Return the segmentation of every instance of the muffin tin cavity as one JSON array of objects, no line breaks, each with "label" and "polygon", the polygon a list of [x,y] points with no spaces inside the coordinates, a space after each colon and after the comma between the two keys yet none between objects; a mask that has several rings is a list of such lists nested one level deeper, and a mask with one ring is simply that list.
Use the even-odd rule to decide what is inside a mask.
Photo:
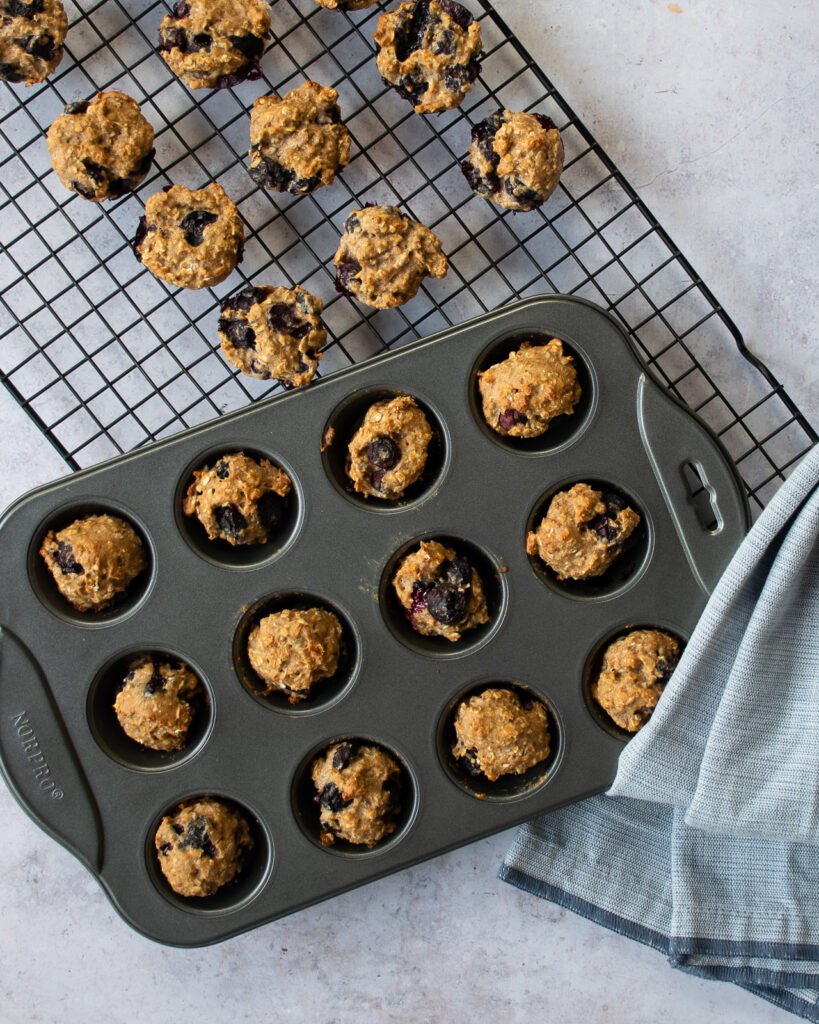
[{"label": "muffin tin cavity", "polygon": [[[554,777],[561,761],[563,750],[563,733],[561,723],[552,703],[536,688],[517,683],[492,680],[473,685],[461,691],[449,703],[440,717],[437,729],[437,748],[439,760],[445,773],[462,791],[479,800],[504,801],[524,799],[534,793]],[[483,775],[472,775],[462,763],[453,756],[452,749],[456,741],[454,722],[457,710],[462,701],[482,693],[490,689],[505,689],[515,692],[523,703],[532,700],[540,701],[546,708],[550,735],[550,751],[547,758],[520,775],[506,774],[492,782]]]},{"label": "muffin tin cavity", "polygon": [[[108,662],[94,678],[88,693],[87,714],[90,730],[101,749],[110,757],[124,766],[140,771],[163,771],[177,766],[191,758],[206,742],[213,726],[214,704],[210,685],[199,668],[188,658],[178,653],[148,648],[129,650]],[[166,751],[151,749],[130,738],[120,724],[114,709],[114,703],[132,663],[144,656],[177,666],[181,661],[196,675],[201,689],[192,705],[194,711],[184,747],[178,750]]]},{"label": "muffin tin cavity", "polygon": [[[418,786],[415,774],[406,758],[393,747],[369,736],[348,736],[331,737],[312,748],[307,756],[300,763],[294,776],[291,791],[291,800],[294,817],[303,834],[322,851],[344,858],[363,858],[376,857],[395,847],[411,829],[418,810]],[[400,803],[400,810],[394,818],[395,830],[370,848],[365,845],[354,844],[338,838],[331,844],[322,843],[320,823],[320,804],[311,774],[313,762],[331,746],[340,742],[380,748],[397,763],[400,769],[399,781],[395,791]]]},{"label": "muffin tin cavity", "polygon": [[[446,534],[423,534],[406,543],[392,555],[382,574],[379,589],[379,604],[383,619],[391,633],[400,643],[419,654],[435,658],[457,658],[483,647],[499,629],[507,612],[508,600],[508,586],[499,561],[485,549],[466,539]],[[406,556],[417,550],[422,541],[438,541],[445,547],[455,550],[457,556],[465,557],[478,574],[483,586],[489,618],[489,622],[469,629],[455,642],[439,636],[423,636],[413,628],[404,609],[398,599],[392,582],[399,565]]]},{"label": "muffin tin cavity", "polygon": [[[179,480],[174,496],[174,511],[178,529],[189,546],[204,559],[221,568],[254,568],[282,555],[294,542],[301,526],[303,514],[303,502],[300,484],[291,467],[277,455],[260,449],[255,446],[239,443],[225,444],[203,453],[189,464]],[[271,515],[275,514],[278,520],[266,543],[234,545],[223,539],[209,539],[204,528],[196,516],[183,514],[183,504],[188,488],[193,481],[194,472],[206,466],[213,468],[221,457],[241,452],[257,461],[265,458],[288,475],[292,486],[286,497],[281,499],[274,495],[275,507],[270,510]]]},{"label": "muffin tin cavity", "polygon": [[[145,837],[145,858],[149,877],[162,897],[181,910],[198,915],[215,916],[236,912],[253,900],[266,885],[272,870],[274,859],[273,843],[268,829],[262,818],[240,802],[218,792],[208,792],[183,796],[167,805],[152,821]],[[172,889],[161,869],[155,844],[155,835],[164,816],[174,816],[181,804],[188,804],[207,799],[218,800],[243,816],[249,827],[253,845],[239,873],[235,878],[212,895],[201,897],[181,896]]]},{"label": "muffin tin cavity", "polygon": [[[146,530],[131,512],[126,511],[109,499],[105,503],[90,501],[64,506],[48,517],[33,534],[28,551],[28,574],[32,588],[43,605],[59,618],[81,626],[99,627],[120,621],[130,615],[144,602],[151,590],[155,574],[155,554]],[[141,542],[145,567],[107,607],[99,611],[78,611],[60,592],[40,553],[41,545],[49,531],[58,532],[76,521],[94,515],[108,515],[125,521],[137,534]]]},{"label": "muffin tin cavity", "polygon": [[[323,465],[329,479],[339,493],[356,505],[372,512],[394,512],[412,507],[434,492],[444,478],[449,462],[449,439],[442,419],[427,400],[405,391],[373,387],[358,391],[343,401],[332,413],[324,428],[321,441]],[[349,443],[362,423],[369,408],[376,403],[409,394],[425,416],[432,431],[432,437],[427,452],[427,460],[420,478],[410,485],[398,499],[386,499],[357,493],[347,472]]]},{"label": "muffin tin cavity", "polygon": [[599,676],[605,651],[615,641],[636,630],[659,630],[678,640],[681,656],[688,640],[678,628],[652,622],[626,624],[609,632],[595,643],[588,655],[584,664],[581,683],[583,699],[589,713],[600,728],[615,738],[626,742],[636,735],[618,726],[609,715],[592,696],[591,690],[592,684]]},{"label": "muffin tin cavity", "polygon": [[608,569],[599,576],[582,579],[558,579],[557,574],[536,554],[527,554],[532,570],[540,581],[555,592],[575,600],[586,601],[606,600],[620,595],[633,586],[643,574],[650,560],[653,547],[653,531],[650,517],[644,505],[622,486],[599,478],[580,476],[554,485],[538,499],[527,520],[525,533],[521,541],[524,547],[530,531],[535,531],[548,511],[551,501],[557,493],[569,490],[573,485],[582,482],[605,495],[613,495],[623,501],[640,516],[640,522],[623,545],[622,550]]},{"label": "muffin tin cavity", "polygon": [[[300,716],[325,710],[342,698],[355,683],[361,664],[361,643],[358,632],[349,616],[336,605],[318,596],[304,592],[286,592],[268,596],[257,602],[244,613],[234,635],[233,654],[234,666],[239,680],[247,691],[264,707],[287,715]],[[341,624],[342,634],[337,669],[331,677],[318,680],[313,686],[308,697],[297,704],[290,703],[284,691],[265,692],[265,685],[252,666],[248,654],[248,640],[255,625],[267,616],[287,609],[305,610],[317,607],[333,614]]]},{"label": "muffin tin cavity", "polygon": [[501,435],[488,425],[484,416],[478,374],[505,360],[525,342],[535,345],[546,345],[556,334],[535,331],[524,331],[496,339],[485,349],[474,363],[469,376],[469,402],[474,419],[485,436],[507,450],[524,455],[541,455],[561,450],[577,440],[591,421],[597,404],[597,379],[591,364],[574,343],[561,339],[564,355],[572,356],[581,395],[571,415],[560,415],[551,420],[547,430],[537,437],[525,438]]}]

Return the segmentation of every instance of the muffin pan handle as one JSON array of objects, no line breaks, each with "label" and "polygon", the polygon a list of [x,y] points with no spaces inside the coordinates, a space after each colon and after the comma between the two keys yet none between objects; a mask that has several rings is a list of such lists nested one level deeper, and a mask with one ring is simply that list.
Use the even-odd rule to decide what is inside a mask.
[{"label": "muffin pan handle", "polygon": [[651,384],[644,373],[639,381],[637,393],[637,415],[640,437],[693,574],[705,593],[710,594],[750,524],[749,510],[740,478],[718,441],[692,414]]},{"label": "muffin pan handle", "polygon": [[0,627],[0,767],[7,783],[21,805],[40,827],[66,846],[89,868],[96,871],[102,866],[102,835],[97,807],[70,740],[65,730],[45,676],[30,652],[16,636],[4,627]]}]

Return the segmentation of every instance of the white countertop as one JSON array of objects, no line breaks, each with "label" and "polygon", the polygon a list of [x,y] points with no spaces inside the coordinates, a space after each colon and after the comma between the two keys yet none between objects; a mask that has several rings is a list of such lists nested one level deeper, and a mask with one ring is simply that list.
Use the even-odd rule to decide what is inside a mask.
[{"label": "white countertop", "polygon": [[[153,1018],[209,1024],[221,1021],[308,1021],[359,1024],[363,1021],[602,1021],[757,1024],[794,1018],[731,985],[701,981],[671,969],[657,953],[497,881],[495,874],[510,834],[476,843],[207,950],[174,950],[148,942],[122,922],[95,881],[75,859],[32,824],[0,783],[6,865],[0,876],[0,1021],[124,1024]],[[813,149],[817,90],[810,54],[818,42],[814,4],[760,0],[575,0],[498,0],[495,5],[648,204],[746,336],[815,425],[819,422],[819,319],[816,306],[817,190]],[[4,390],[0,392],[0,506],[32,486],[66,471],[62,463]]]}]

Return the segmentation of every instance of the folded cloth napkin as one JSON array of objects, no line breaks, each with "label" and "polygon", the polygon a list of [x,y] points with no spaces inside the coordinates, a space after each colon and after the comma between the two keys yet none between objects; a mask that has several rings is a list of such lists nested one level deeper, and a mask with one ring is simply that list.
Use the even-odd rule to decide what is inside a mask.
[{"label": "folded cloth napkin", "polygon": [[625,746],[609,793],[551,813],[521,827],[499,873],[502,879],[665,952],[673,966],[704,977],[731,981],[811,1021],[819,1022],[819,446],[814,447],[782,486],[741,545],[715,589],[649,723]]}]

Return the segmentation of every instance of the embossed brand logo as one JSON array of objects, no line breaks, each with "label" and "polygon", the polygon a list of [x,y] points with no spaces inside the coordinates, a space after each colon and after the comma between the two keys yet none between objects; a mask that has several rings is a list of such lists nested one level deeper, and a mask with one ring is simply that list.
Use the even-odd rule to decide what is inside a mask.
[{"label": "embossed brand logo", "polygon": [[39,788],[53,799],[62,799],[64,795],[63,790],[59,788],[52,776],[51,770],[25,710],[21,711],[10,716],[11,721],[21,745],[22,750]]}]

